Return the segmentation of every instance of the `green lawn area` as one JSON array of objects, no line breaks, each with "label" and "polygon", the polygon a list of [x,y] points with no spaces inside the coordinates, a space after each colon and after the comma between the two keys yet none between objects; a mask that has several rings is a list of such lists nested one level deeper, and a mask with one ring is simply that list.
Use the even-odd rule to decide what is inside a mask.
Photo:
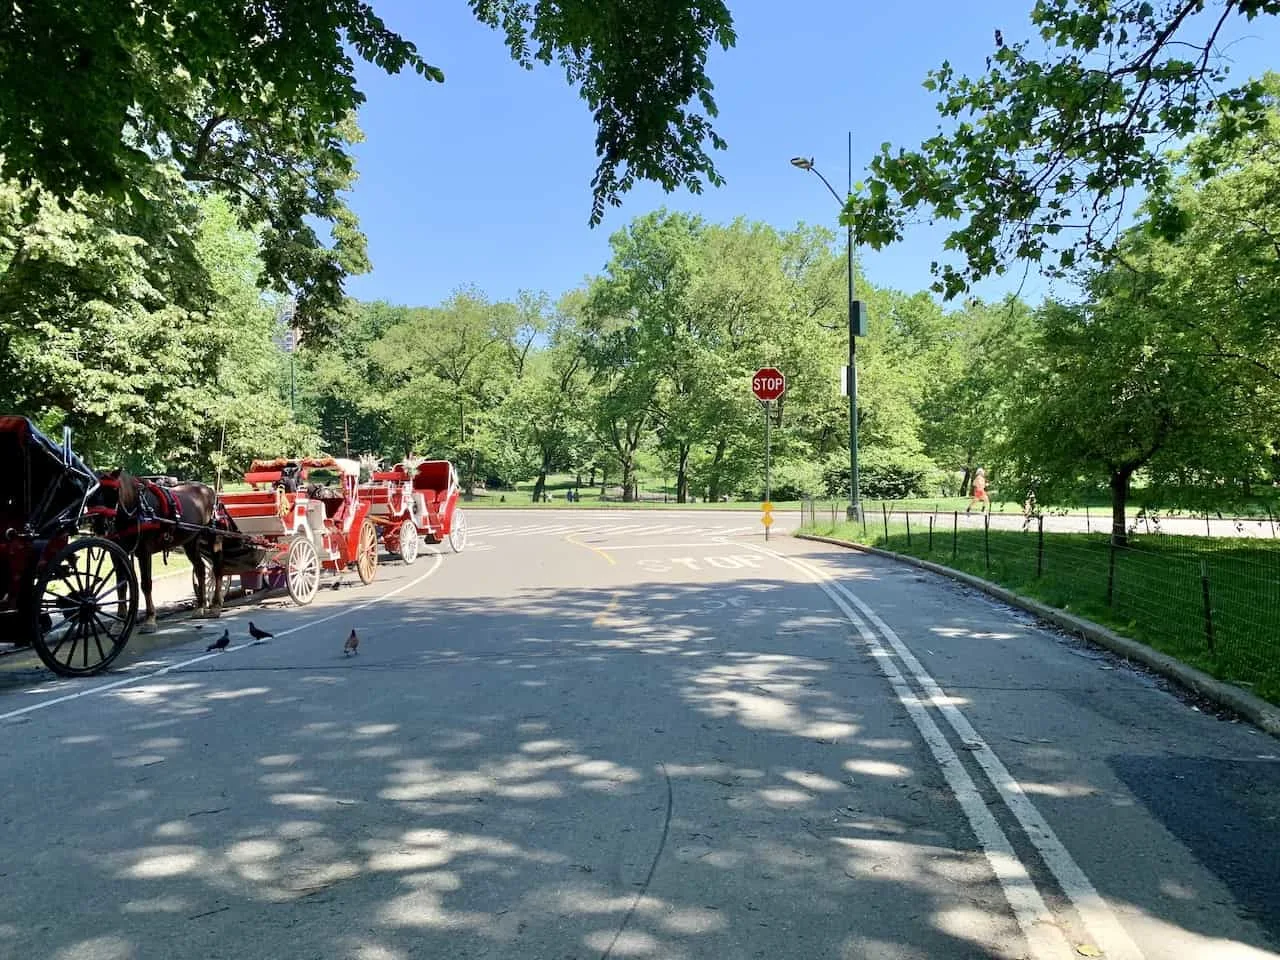
[{"label": "green lawn area", "polygon": [[[955,535],[948,524],[934,531],[931,546],[928,527],[913,522],[909,540],[906,524],[891,521],[887,540],[880,524],[868,527],[866,536],[853,524],[822,522],[821,512],[817,524],[800,531],[864,543],[929,560],[988,579],[1014,591],[1107,626],[1224,680],[1244,687],[1280,705],[1280,544],[1267,540],[1137,536],[1113,554],[1106,534],[1044,534],[1042,553],[1036,531],[959,530]],[[1207,575],[1211,615],[1206,623],[1203,575]],[[1107,583],[1112,570],[1110,598]]]},{"label": "green lawn area", "polygon": [[[879,516],[882,506],[891,511],[931,512],[946,513],[965,510],[971,501],[966,497],[937,497],[891,500],[862,500],[864,510],[870,515]],[[1093,502],[1063,506],[1039,505],[1043,513],[1082,516],[1089,515],[1102,524],[1108,524],[1111,514],[1110,502],[1101,499]],[[1280,514],[1275,507],[1263,501],[1222,508],[1220,512],[1225,517],[1233,516],[1267,518],[1269,508],[1280,523]],[[830,519],[832,505],[840,516],[848,503],[847,499],[817,498],[814,501],[817,520]],[[1023,511],[1023,501],[1014,502],[1001,500],[997,490],[991,506],[992,513],[1020,515]],[[1153,511],[1151,516],[1204,516],[1202,511],[1169,509]],[[1130,502],[1125,512],[1128,517],[1138,517],[1144,509],[1140,503]]]},{"label": "green lawn area", "polygon": [[[669,501],[645,499],[633,502],[626,502],[619,500],[601,500],[598,495],[589,497],[584,491],[581,502],[567,502],[562,493],[548,502],[533,503],[528,492],[497,491],[493,492],[477,491],[475,497],[461,501],[467,509],[542,509],[587,508],[603,510],[706,510],[710,511],[739,510],[760,510],[760,501],[703,502],[678,504],[672,496]],[[799,501],[774,501],[774,511],[798,511],[802,505]]]},{"label": "green lawn area", "polygon": [[[662,481],[641,478],[639,482],[639,499],[632,502],[622,501],[617,495],[617,487],[613,482],[609,483],[610,497],[601,497],[600,485],[588,486],[584,483],[579,489],[580,500],[572,502],[565,499],[567,491],[574,488],[575,477],[567,474],[549,475],[545,492],[550,500],[534,504],[532,500],[533,482],[520,482],[513,489],[493,490],[477,489],[471,499],[464,501],[467,508],[543,508],[662,509],[755,510],[760,509],[760,500],[706,502],[700,496],[696,503],[676,504],[676,493],[674,485],[663,487]],[[800,509],[800,501],[775,501],[774,506],[777,511]]]}]

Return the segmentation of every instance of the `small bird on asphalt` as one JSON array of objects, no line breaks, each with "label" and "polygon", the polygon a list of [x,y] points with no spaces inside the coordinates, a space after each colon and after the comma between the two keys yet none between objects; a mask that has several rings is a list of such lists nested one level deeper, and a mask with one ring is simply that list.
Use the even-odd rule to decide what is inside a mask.
[{"label": "small bird on asphalt", "polygon": [[343,651],[345,655],[351,655],[358,654],[359,638],[354,628],[344,644]]},{"label": "small bird on asphalt", "polygon": [[215,650],[221,650],[225,649],[229,646],[230,640],[229,629],[226,629],[220,638],[207,647],[207,652]]},{"label": "small bird on asphalt", "polygon": [[254,639],[259,641],[274,637],[273,633],[257,628],[251,620],[248,625],[248,630],[250,634]]}]

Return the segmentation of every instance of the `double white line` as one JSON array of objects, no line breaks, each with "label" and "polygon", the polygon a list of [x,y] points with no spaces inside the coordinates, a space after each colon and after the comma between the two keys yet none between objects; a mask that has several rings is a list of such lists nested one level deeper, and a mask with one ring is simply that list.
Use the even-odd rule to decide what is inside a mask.
[{"label": "double white line", "polygon": [[[1142,960],[1143,954],[1013,776],[900,638],[867,604],[821,568],[756,544],[744,543],[745,547],[775,558],[812,578],[855,627],[937,761],[944,776],[970,824],[1028,942],[1032,959],[1047,960],[1077,956],[1005,833],[982,798],[969,773],[928,710],[935,708],[967,747],[1071,903],[1095,946],[1110,960]],[[897,663],[905,668],[925,696],[917,695]],[[881,642],[881,636],[892,650],[892,656]]]}]

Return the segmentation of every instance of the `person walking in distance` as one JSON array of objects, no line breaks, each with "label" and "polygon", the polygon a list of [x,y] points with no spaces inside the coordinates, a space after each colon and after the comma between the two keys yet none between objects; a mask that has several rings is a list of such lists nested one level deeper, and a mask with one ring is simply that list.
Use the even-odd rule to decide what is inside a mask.
[{"label": "person walking in distance", "polygon": [[966,513],[970,513],[974,503],[985,503],[987,511],[990,512],[990,500],[986,488],[986,479],[985,470],[979,467],[976,471],[974,476],[970,501],[966,509]]}]

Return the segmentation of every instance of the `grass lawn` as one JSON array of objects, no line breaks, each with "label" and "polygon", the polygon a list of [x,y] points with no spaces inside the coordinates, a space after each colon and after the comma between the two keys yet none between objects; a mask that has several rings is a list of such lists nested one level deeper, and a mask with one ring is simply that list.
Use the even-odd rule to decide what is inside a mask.
[{"label": "grass lawn", "polygon": [[[542,509],[587,508],[605,510],[704,510],[712,511],[741,510],[760,511],[760,501],[703,502],[679,504],[672,498],[668,501],[645,499],[633,502],[625,502],[618,500],[601,500],[598,495],[589,496],[584,492],[581,501],[569,502],[563,498],[563,493],[546,503],[533,503],[528,492],[497,491],[493,492],[478,491],[472,499],[462,499],[462,505],[469,509]],[[798,511],[802,505],[799,501],[774,501],[774,511]]]},{"label": "grass lawn", "polygon": [[[870,514],[879,515],[882,504],[891,511],[931,512],[948,513],[955,511],[963,512],[971,501],[966,497],[935,497],[892,500],[862,500],[864,510]],[[1039,505],[1043,513],[1079,516],[1089,515],[1102,524],[1110,523],[1111,507],[1109,501],[1100,500],[1086,504],[1063,506]],[[1260,502],[1241,506],[1225,507],[1219,512],[1225,517],[1246,517],[1267,519],[1268,504]],[[815,498],[815,508],[817,519],[830,518],[833,503],[837,514],[842,514],[848,503],[847,499]],[[1022,515],[1023,501],[1014,502],[1000,500],[998,490],[991,504],[991,512],[998,514]],[[1202,517],[1204,511],[1172,510],[1152,511],[1152,516],[1187,516]],[[1125,510],[1128,517],[1137,517],[1144,510],[1141,505],[1130,502]],[[1273,514],[1280,520],[1280,514],[1272,507]]]},{"label": "grass lawn", "polygon": [[[879,525],[863,530],[845,522],[820,523],[801,531],[861,542],[932,561],[988,579],[1014,591],[1107,626],[1224,680],[1244,687],[1280,705],[1280,544],[1252,539],[1198,538],[1192,543],[1177,537],[1134,536],[1128,547],[1111,551],[1106,534],[1045,534],[1041,553],[1036,532],[961,530],[954,536],[949,526],[934,531],[931,547],[928,528],[913,524],[909,540],[906,525],[890,522],[888,539]],[[1205,574],[1210,596],[1210,617],[1206,620],[1204,600]]]}]

